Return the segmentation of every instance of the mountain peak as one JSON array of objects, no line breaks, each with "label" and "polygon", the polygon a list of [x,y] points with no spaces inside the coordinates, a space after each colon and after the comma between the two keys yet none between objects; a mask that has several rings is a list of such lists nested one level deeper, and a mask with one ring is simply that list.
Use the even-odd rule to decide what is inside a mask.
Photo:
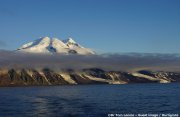
[{"label": "mountain peak", "polygon": [[39,38],[43,39],[50,39],[50,37],[46,36],[42,37]]},{"label": "mountain peak", "polygon": [[41,38],[36,40],[43,41],[47,41],[51,40],[51,38],[47,36],[43,37],[39,37]]},{"label": "mountain peak", "polygon": [[76,42],[70,37],[67,39],[62,41],[67,44],[70,43],[68,44],[72,43],[70,44],[76,44]]},{"label": "mountain peak", "polygon": [[16,50],[20,52],[37,53],[45,53],[45,54],[49,53],[54,54],[54,53],[63,54],[79,54],[84,55],[95,54],[91,49],[85,48],[81,46],[77,43],[71,38],[69,38],[65,40],[62,41],[57,38],[52,38],[45,36],[47,37],[41,37],[41,38],[34,41],[30,42],[26,44],[25,44]]}]

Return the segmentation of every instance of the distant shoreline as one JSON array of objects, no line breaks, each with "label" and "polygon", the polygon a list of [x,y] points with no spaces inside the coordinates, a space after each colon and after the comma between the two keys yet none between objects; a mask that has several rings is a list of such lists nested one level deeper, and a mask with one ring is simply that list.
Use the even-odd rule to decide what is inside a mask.
[{"label": "distant shoreline", "polygon": [[72,71],[57,72],[50,69],[44,69],[40,71],[33,69],[29,69],[15,70],[13,69],[0,71],[0,87],[5,87],[32,86],[50,86],[69,85],[80,85],[101,84],[124,84],[145,83],[171,83],[175,82],[179,83],[180,81],[180,73],[159,71],[155,72],[143,70],[133,73],[123,72],[119,71],[105,71],[101,69],[96,68],[93,68],[89,69],[85,69],[80,72]]}]

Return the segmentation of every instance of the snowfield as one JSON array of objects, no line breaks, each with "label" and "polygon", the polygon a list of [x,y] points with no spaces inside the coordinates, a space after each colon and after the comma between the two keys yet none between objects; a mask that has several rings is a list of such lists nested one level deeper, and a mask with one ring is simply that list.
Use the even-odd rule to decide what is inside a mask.
[{"label": "snowfield", "polygon": [[95,54],[95,52],[88,48],[86,48],[75,42],[72,38],[68,38],[68,39],[62,41],[56,38],[43,37],[43,38],[38,39],[34,41],[30,42],[26,44],[25,44],[16,50],[19,52],[36,53],[51,54],[55,53],[66,54],[73,54],[88,55]]}]

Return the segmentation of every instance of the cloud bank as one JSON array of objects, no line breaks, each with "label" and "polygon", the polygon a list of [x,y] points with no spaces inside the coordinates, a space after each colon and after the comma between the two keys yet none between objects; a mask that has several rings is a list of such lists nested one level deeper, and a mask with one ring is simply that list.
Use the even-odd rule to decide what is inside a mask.
[{"label": "cloud bank", "polygon": [[48,68],[56,70],[69,69],[80,70],[86,68],[100,68],[105,70],[122,71],[127,71],[132,72],[140,70],[152,70],[165,71],[169,71],[180,72],[180,56],[176,54],[140,54],[136,53],[122,54],[114,54],[92,55],[87,56],[77,55],[62,55],[56,54],[52,55],[42,54],[32,54],[22,53],[13,51],[5,51],[1,50],[0,53],[0,68],[6,68],[11,69],[9,68],[21,69],[26,68],[31,69],[39,69]]}]

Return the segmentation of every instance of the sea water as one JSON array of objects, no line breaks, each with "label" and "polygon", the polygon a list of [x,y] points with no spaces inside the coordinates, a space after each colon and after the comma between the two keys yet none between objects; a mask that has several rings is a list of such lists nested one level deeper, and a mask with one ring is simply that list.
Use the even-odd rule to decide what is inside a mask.
[{"label": "sea water", "polygon": [[166,84],[151,84],[136,84],[114,85],[73,85],[51,86],[43,86],[21,87],[0,87],[0,116],[4,117],[9,116],[26,117],[57,117],[66,116],[73,117],[71,116],[94,117],[105,117],[119,115],[136,114],[140,115],[147,114],[176,114],[180,113],[180,84],[176,83]]}]

